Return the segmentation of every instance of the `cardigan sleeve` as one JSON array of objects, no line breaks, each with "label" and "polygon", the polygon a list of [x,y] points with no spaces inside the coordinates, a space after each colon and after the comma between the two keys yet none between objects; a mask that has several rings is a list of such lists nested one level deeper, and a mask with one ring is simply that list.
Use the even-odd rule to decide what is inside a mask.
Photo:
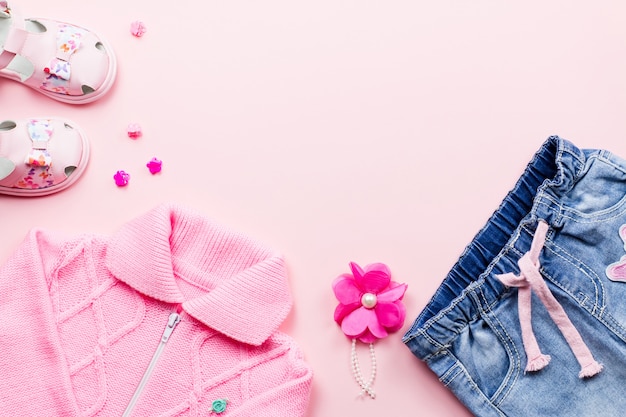
[{"label": "cardigan sleeve", "polygon": [[60,245],[40,231],[32,231],[0,269],[0,373],[1,377],[0,406],[3,415],[36,416],[77,416],[75,401],[72,391],[67,366],[61,349],[45,271],[49,271],[60,251]]}]

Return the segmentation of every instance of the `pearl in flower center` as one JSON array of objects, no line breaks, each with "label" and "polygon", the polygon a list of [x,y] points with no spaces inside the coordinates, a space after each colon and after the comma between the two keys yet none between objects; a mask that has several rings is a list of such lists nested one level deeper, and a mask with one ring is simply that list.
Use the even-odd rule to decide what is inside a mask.
[{"label": "pearl in flower center", "polygon": [[364,293],[361,299],[361,302],[364,307],[368,309],[371,309],[375,307],[377,303],[377,298],[375,294],[371,293]]}]

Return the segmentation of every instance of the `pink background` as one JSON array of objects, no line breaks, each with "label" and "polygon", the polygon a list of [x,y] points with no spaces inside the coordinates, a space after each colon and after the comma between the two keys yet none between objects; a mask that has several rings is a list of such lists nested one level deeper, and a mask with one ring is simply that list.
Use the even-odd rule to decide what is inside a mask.
[{"label": "pink background", "polygon": [[[166,200],[184,204],[282,251],[288,263],[295,306],[283,329],[297,339],[315,372],[309,417],[405,415],[456,417],[471,415],[399,341],[465,247],[516,181],[528,161],[548,136],[556,133],[582,147],[605,148],[626,157],[626,4],[620,0],[596,2],[582,1],[403,1],[322,0],[311,2],[284,0],[248,1],[124,1],[36,0],[17,2],[25,16],[54,18],[94,29],[106,37],[116,50],[120,73],[112,92],[99,102],[79,107],[55,102],[13,81],[0,79],[0,120],[55,115],[73,120],[87,132],[93,153],[85,177],[65,192],[37,199],[0,197],[0,258],[3,262],[31,228],[40,227],[68,233],[111,233],[125,222]],[[329,285],[336,276],[347,271],[349,262],[387,262],[396,280],[410,284],[405,300],[408,312],[404,330],[376,344],[379,369],[376,400],[358,398],[349,363],[350,343],[331,319],[336,302]],[[143,19],[149,32],[140,40],[129,35],[130,22]],[[111,176],[121,168],[132,175],[130,186],[117,189]],[[152,177],[144,165],[155,155],[164,161],[163,173]],[[141,123],[145,135],[135,142],[125,135],[129,122]],[[366,349],[359,349],[362,361],[367,362]]]}]

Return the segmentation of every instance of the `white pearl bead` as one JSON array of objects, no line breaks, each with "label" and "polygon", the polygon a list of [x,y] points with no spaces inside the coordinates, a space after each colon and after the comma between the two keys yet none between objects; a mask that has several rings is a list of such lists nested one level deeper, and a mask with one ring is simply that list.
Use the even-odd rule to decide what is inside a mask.
[{"label": "white pearl bead", "polygon": [[[362,396],[366,394],[373,399],[375,399],[376,395],[372,386],[376,376],[376,362],[373,342],[369,344],[371,367],[369,380],[366,382],[363,377],[356,350],[356,339],[352,340],[351,358],[352,372],[355,379],[361,388],[360,396]],[[375,294],[370,294],[374,296],[374,304],[375,306],[376,299]]]},{"label": "white pearl bead", "polygon": [[375,294],[371,293],[364,293],[361,299],[361,302],[364,307],[368,309],[371,309],[375,307],[377,303],[377,298]]}]

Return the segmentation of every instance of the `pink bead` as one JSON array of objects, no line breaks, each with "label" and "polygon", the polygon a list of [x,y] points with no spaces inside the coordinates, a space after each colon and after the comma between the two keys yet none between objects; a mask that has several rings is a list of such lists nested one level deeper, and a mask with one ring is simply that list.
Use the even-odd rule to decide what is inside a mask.
[{"label": "pink bead", "polygon": [[119,169],[113,177],[117,186],[122,187],[128,185],[130,179],[130,175],[124,171]]},{"label": "pink bead", "polygon": [[146,166],[147,166],[151,174],[155,174],[161,171],[162,169],[162,161],[154,157],[148,162]]},{"label": "pink bead", "polygon": [[147,29],[145,25],[142,21],[136,20],[138,21],[133,21],[131,24],[130,30],[132,35],[136,37],[140,37],[144,35],[146,33]]},{"label": "pink bead", "polygon": [[136,139],[142,136],[142,131],[141,126],[137,123],[130,123],[127,128],[127,133],[129,138]]}]

